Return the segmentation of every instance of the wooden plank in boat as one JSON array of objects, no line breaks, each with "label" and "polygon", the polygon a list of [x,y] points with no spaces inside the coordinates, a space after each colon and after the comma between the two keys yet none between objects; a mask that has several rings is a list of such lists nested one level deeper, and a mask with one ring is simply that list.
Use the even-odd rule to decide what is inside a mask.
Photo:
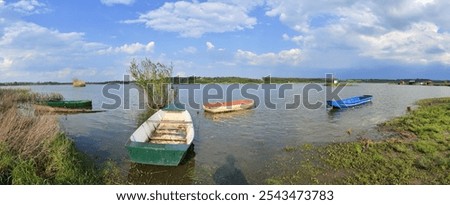
[{"label": "wooden plank in boat", "polygon": [[170,129],[158,129],[154,132],[157,134],[179,134],[186,135],[186,134],[185,130],[176,129],[172,129],[168,128]]},{"label": "wooden plank in boat", "polygon": [[170,134],[172,135],[164,134],[162,135],[157,135],[150,137],[150,140],[155,140],[172,141],[181,141],[185,142],[186,140],[186,136],[184,135],[176,135]]},{"label": "wooden plank in boat", "polygon": [[147,122],[163,123],[173,123],[186,124],[190,124],[194,122],[190,121],[176,120],[159,120],[161,121],[148,120]]}]

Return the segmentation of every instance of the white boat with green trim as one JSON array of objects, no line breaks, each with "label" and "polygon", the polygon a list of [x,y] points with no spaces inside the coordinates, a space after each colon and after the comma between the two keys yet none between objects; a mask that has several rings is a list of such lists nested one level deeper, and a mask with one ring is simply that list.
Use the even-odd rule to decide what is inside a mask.
[{"label": "white boat with green trim", "polygon": [[172,105],[158,111],[142,124],[130,137],[126,145],[131,161],[137,163],[158,165],[171,166],[177,166],[182,160],[193,141],[195,132],[191,116],[187,110],[177,108]]}]

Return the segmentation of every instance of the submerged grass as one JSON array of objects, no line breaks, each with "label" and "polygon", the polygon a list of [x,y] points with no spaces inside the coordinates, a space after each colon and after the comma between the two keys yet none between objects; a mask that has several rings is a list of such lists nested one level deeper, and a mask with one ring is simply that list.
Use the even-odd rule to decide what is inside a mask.
[{"label": "submerged grass", "polygon": [[0,184],[104,184],[121,182],[120,175],[117,175],[117,166],[111,162],[103,171],[94,166],[92,162],[85,156],[76,150],[74,143],[60,131],[57,119],[55,115],[45,115],[37,114],[29,110],[31,103],[44,99],[59,99],[58,94],[43,95],[32,93],[28,90],[18,89],[0,89]]},{"label": "submerged grass", "polygon": [[394,137],[379,141],[372,141],[368,139],[362,139],[356,142],[338,143],[320,147],[300,147],[298,151],[306,157],[301,161],[296,173],[268,179],[266,183],[273,184],[450,184],[450,138],[450,98],[438,98],[418,101],[419,108],[402,117],[396,118],[380,125],[380,131],[396,133]]}]

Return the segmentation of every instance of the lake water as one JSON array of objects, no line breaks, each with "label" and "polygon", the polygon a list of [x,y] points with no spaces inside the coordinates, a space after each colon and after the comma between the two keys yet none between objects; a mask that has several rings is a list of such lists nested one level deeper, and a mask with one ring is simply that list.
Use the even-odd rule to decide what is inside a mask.
[{"label": "lake water", "polygon": [[[98,113],[83,114],[60,116],[62,129],[75,141],[77,148],[86,153],[100,163],[110,158],[119,164],[130,183],[141,184],[264,184],[266,179],[280,174],[273,162],[287,153],[282,148],[298,146],[306,143],[319,144],[334,142],[355,140],[359,137],[380,138],[375,129],[377,124],[405,113],[407,106],[413,105],[415,101],[425,98],[450,96],[450,87],[414,86],[404,86],[385,84],[361,84],[345,87],[339,95],[343,98],[356,95],[370,94],[374,96],[373,103],[356,108],[338,112],[328,111],[324,105],[318,109],[311,110],[301,106],[293,111],[282,108],[284,104],[293,102],[293,94],[301,94],[305,84],[294,84],[294,89],[286,92],[286,98],[279,98],[276,91],[269,96],[272,101],[279,106],[276,110],[260,106],[252,110],[233,113],[213,115],[189,108],[195,124],[196,132],[193,149],[190,150],[183,164],[177,167],[162,167],[130,163],[124,144],[146,116],[146,111],[138,108],[140,100],[136,89],[130,92],[130,109],[124,109],[123,104],[120,108]],[[67,99],[91,99],[95,110],[100,110],[103,103],[111,104],[113,101],[102,94],[103,85],[88,85],[82,89],[64,85],[61,86],[30,86],[32,90],[38,92],[59,92]],[[314,102],[325,99],[325,92],[310,91],[309,101]],[[188,98],[187,92],[181,91],[179,95],[182,102],[186,102]],[[194,99],[201,103],[201,89],[195,92]],[[263,97],[263,92],[260,88],[251,93]],[[122,97],[124,88],[122,84],[120,89],[114,92]],[[239,96],[236,90],[232,96]],[[346,132],[351,129],[351,136]],[[220,87],[226,88],[227,84]]]}]

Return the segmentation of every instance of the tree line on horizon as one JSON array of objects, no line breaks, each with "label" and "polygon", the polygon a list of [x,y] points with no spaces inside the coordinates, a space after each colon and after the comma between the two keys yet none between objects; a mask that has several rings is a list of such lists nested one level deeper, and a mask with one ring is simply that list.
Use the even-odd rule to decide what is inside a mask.
[{"label": "tree line on horizon", "polygon": [[[201,84],[216,83],[220,84],[239,83],[253,83],[257,84],[266,83],[272,83],[276,84],[285,83],[321,83],[325,82],[325,78],[307,78],[285,77],[270,77],[270,81],[268,77],[256,78],[250,78],[231,76],[233,77],[208,77],[194,76],[182,77],[176,76],[174,77],[170,77],[170,82],[174,84]],[[347,79],[343,80],[337,79],[338,80],[346,82],[359,83],[393,83],[414,81],[417,82],[426,82],[431,81],[438,84],[449,84],[450,80],[435,80],[419,78],[414,79]],[[53,81],[37,82],[16,82],[0,82],[0,86],[12,86],[35,85],[71,85],[73,82],[57,82]],[[122,84],[135,83],[134,79],[130,81],[116,80],[111,81],[87,82],[85,84]]]}]

